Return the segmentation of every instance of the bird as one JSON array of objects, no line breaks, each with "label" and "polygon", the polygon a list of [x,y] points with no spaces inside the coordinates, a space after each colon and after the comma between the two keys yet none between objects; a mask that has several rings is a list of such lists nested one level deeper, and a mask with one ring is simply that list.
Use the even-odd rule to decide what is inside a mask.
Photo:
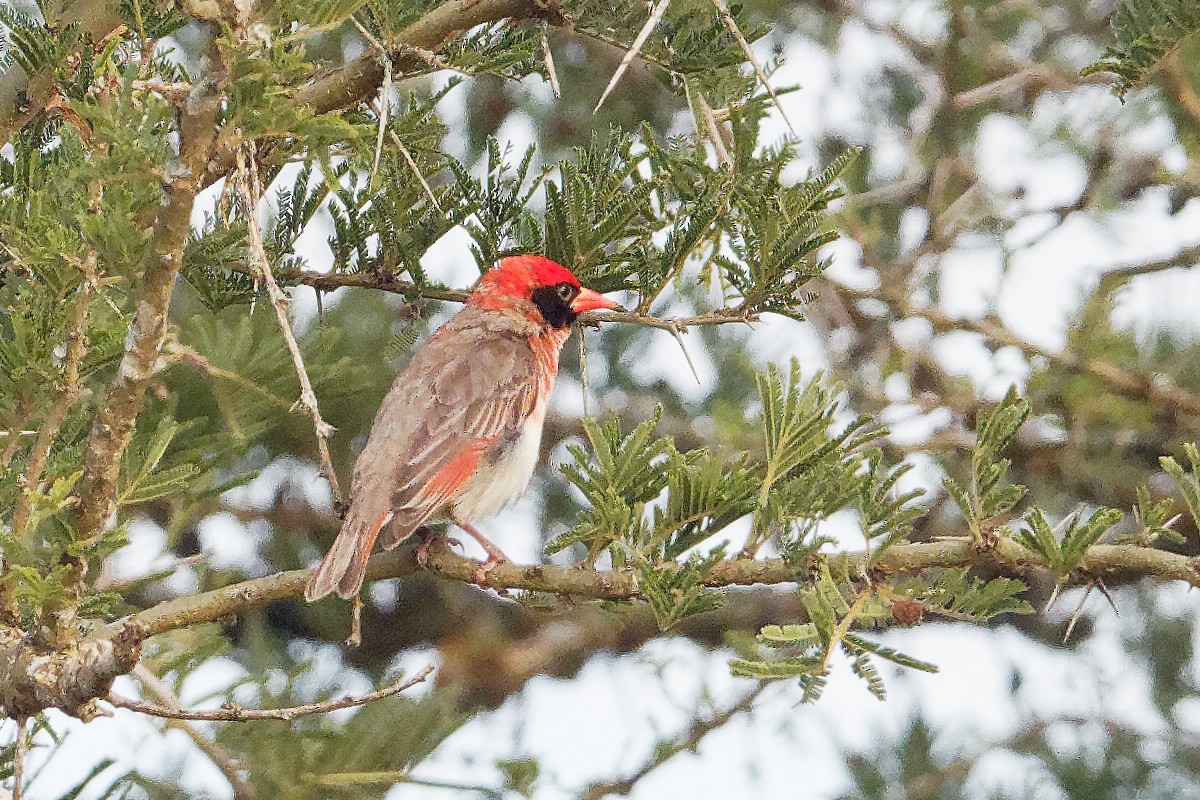
[{"label": "bird", "polygon": [[383,549],[393,549],[433,518],[445,518],[477,540],[488,555],[475,574],[480,585],[489,570],[507,557],[471,524],[503,509],[524,492],[536,467],[548,399],[558,371],[560,352],[579,313],[621,309],[617,303],[584,286],[569,269],[546,257],[525,254],[506,257],[480,277],[464,305],[418,349],[384,398],[354,469],[349,505],[337,537],[306,585],[305,596],[309,603],[335,592],[345,600],[356,596],[363,583],[367,561],[377,539]]}]

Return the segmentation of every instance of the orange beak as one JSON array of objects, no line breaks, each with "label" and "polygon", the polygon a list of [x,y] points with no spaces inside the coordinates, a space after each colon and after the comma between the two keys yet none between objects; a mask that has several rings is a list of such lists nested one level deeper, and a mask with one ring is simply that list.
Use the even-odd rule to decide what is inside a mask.
[{"label": "orange beak", "polygon": [[620,310],[621,308],[617,303],[592,290],[585,287],[581,287],[577,296],[571,304],[571,310],[579,314],[596,310]]}]

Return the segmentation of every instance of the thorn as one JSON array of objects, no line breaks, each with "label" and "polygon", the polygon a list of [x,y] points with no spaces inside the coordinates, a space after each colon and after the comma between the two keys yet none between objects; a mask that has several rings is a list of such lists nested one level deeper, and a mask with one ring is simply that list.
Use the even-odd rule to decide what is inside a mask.
[{"label": "thorn", "polygon": [[552,52],[548,41],[547,30],[547,25],[543,23],[541,29],[541,45],[544,63],[546,67],[548,78],[555,98],[561,98],[561,88],[557,74]]},{"label": "thorn", "polygon": [[1097,587],[1108,602],[1115,614],[1119,615],[1119,609],[1116,604],[1114,599],[1102,579],[1097,578],[1095,582]]},{"label": "thorn", "polygon": [[680,347],[686,362],[690,369],[698,385],[703,386],[702,382],[682,338],[680,327],[677,323],[671,326],[671,331]]},{"label": "thorn", "polygon": [[614,88],[661,19],[670,3],[670,0],[659,0],[652,10],[650,16],[625,54],[593,110],[596,113]]},{"label": "thorn", "polygon": [[725,26],[738,42],[747,59],[752,65],[759,80],[763,85],[787,125],[793,136],[797,135],[795,129],[783,108],[776,93],[771,85],[765,72],[754,55],[750,45],[738,27],[724,0],[711,0]]},{"label": "thorn", "polygon": [[377,173],[383,147],[384,137],[387,127],[391,93],[392,75],[390,62],[385,66],[383,79],[380,90],[380,98],[377,106],[378,130],[372,168],[372,176]]},{"label": "thorn", "polygon": [[1046,613],[1051,607],[1058,597],[1059,594],[1062,587],[1062,582],[1061,580],[1056,583],[1042,613]]},{"label": "thorn", "polygon": [[1067,643],[1078,619],[1081,613],[1083,607],[1095,584],[1089,583],[1085,592],[1072,615],[1069,622],[1063,638],[1063,644]]},{"label": "thorn", "polygon": [[731,170],[734,166],[732,157],[729,153],[724,140],[723,132],[715,118],[712,108],[703,95],[698,93],[697,96],[708,135],[713,144],[719,162]]}]

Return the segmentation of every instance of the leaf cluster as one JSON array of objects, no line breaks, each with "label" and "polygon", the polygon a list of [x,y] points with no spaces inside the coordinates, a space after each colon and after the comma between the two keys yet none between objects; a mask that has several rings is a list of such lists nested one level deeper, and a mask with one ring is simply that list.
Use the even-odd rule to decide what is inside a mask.
[{"label": "leaf cluster", "polygon": [[865,418],[838,425],[839,389],[818,378],[802,385],[798,365],[786,377],[773,367],[759,377],[763,455],[725,454],[701,450],[680,452],[670,437],[655,437],[658,413],[623,436],[616,419],[603,423],[584,420],[589,449],[576,444],[568,446],[574,461],[563,466],[563,473],[588,502],[573,528],[552,540],[545,549],[551,554],[577,544],[586,545],[589,562],[606,551],[615,565],[630,563],[639,570],[640,585],[664,626],[715,605],[703,591],[704,574],[723,559],[737,526],[747,532],[742,556],[754,554],[770,541],[803,573],[810,557],[829,541],[819,533],[820,522],[845,509],[859,513],[868,542],[876,545],[876,553],[905,537],[922,509],[913,503],[920,492],[897,493],[895,486],[904,469],[884,469],[880,451],[869,444],[883,433]]},{"label": "leaf cluster", "polygon": [[1169,54],[1200,33],[1200,7],[1189,0],[1122,0],[1117,6],[1112,18],[1112,27],[1116,42],[1105,51],[1103,57],[1085,68],[1081,74],[1086,75],[1102,72],[1113,72],[1119,77],[1113,91],[1121,96],[1144,83],[1149,76]]}]

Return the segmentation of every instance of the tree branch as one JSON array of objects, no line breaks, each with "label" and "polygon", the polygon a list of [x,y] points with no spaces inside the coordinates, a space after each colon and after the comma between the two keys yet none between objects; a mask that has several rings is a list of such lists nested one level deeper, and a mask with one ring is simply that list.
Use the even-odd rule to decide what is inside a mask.
[{"label": "tree branch", "polygon": [[323,420],[312,384],[305,367],[298,343],[292,331],[288,317],[289,298],[276,281],[266,254],[257,217],[257,213],[261,192],[252,144],[248,169],[247,160],[240,150],[237,155],[238,179],[247,225],[249,249],[257,279],[263,280],[300,385],[300,396],[297,402],[311,417],[316,438],[321,468],[330,487],[335,509],[344,508],[345,502],[331,458],[328,443],[335,429]]},{"label": "tree branch", "polygon": [[[411,282],[398,279],[393,275],[368,269],[354,273],[322,273],[308,270],[293,269],[279,271],[276,278],[287,285],[306,285],[323,292],[345,287],[369,288],[401,295],[413,300],[426,299],[460,303],[465,302],[469,294],[466,290],[444,289],[423,287]],[[686,330],[691,327],[739,323],[746,324],[759,321],[758,314],[735,308],[723,308],[706,314],[684,317],[656,317],[634,311],[594,313],[590,311],[579,316],[579,322],[584,325],[606,322],[634,324],[668,331],[674,333]],[[232,271],[254,277],[258,274],[249,263],[240,262],[225,264]]]},{"label": "tree branch", "polygon": [[120,368],[98,410],[87,446],[79,514],[79,528],[89,536],[107,524],[115,516],[117,487],[122,455],[130,442],[152,378],[156,374],[167,329],[167,314],[176,278],[182,266],[183,250],[191,230],[190,218],[195,198],[201,187],[198,179],[214,142],[223,93],[229,78],[227,66],[214,37],[206,76],[179,108],[180,151],[177,161],[164,188],[164,195],[142,263],[143,289]]},{"label": "tree branch", "polygon": [[[1008,538],[1001,538],[994,547],[980,549],[971,539],[963,537],[925,543],[897,544],[870,560],[865,553],[830,554],[830,558],[844,559],[851,574],[870,569],[877,574],[914,573],[932,568],[989,566],[1024,574],[1037,574],[1049,569],[1041,557]],[[311,572],[306,569],[297,569],[167,601],[127,618],[151,635],[225,618],[283,599],[300,597]],[[488,588],[533,591],[572,597],[611,600],[628,600],[641,598],[634,570],[601,571],[580,566],[522,565],[502,562],[487,574],[485,582]],[[1134,573],[1166,581],[1179,580],[1200,587],[1200,560],[1164,550],[1128,545],[1093,545],[1080,565],[1080,581],[1115,573]],[[709,587],[794,583],[797,577],[782,559],[735,559],[718,563],[704,578]],[[436,546],[430,549],[426,571],[463,582],[474,582],[478,562]],[[403,577],[419,570],[411,551],[395,551],[376,554],[367,565],[366,581]]]},{"label": "tree branch", "polygon": [[[13,136],[25,123],[46,106],[55,94],[52,69],[44,68],[30,77],[16,61],[10,61],[0,79],[0,144],[10,141]],[[76,0],[56,19],[47,20],[59,28],[77,22],[93,42],[101,41],[118,29],[121,23],[112,4],[103,0]],[[47,9],[50,4],[42,3],[42,8]]]},{"label": "tree branch", "polygon": [[[1200,396],[1166,380],[1163,376],[1152,377],[1140,374],[1101,360],[1080,356],[1068,350],[1052,351],[1021,338],[1004,326],[994,321],[964,319],[953,317],[938,309],[916,305],[904,296],[878,290],[862,290],[840,283],[830,282],[836,291],[853,299],[881,300],[902,316],[922,318],[931,322],[935,330],[943,332],[965,331],[979,334],[994,344],[1016,348],[1028,355],[1040,357],[1061,368],[1094,376],[1117,392],[1142,398],[1160,407],[1167,407],[1192,416],[1200,416]],[[1183,265],[1164,260],[1162,269]]]},{"label": "tree branch", "polygon": [[[23,476],[27,490],[36,488],[50,455],[53,444],[69,412],[83,393],[79,385],[80,370],[87,350],[87,317],[97,284],[97,257],[95,251],[89,251],[80,264],[83,279],[77,290],[68,321],[65,338],[65,351],[62,363],[62,382],[56,387],[58,394],[49,414],[42,424],[35,441]],[[23,492],[17,500],[10,529],[20,538],[24,538],[26,526],[32,510],[32,497]]]},{"label": "tree branch", "polygon": [[362,705],[398,694],[426,680],[435,668],[430,664],[411,678],[393,683],[380,690],[362,696],[349,696],[336,700],[311,703],[279,709],[248,709],[236,704],[227,704],[220,709],[204,710],[183,709],[176,704],[158,705],[109,695],[108,701],[116,707],[151,715],[178,720],[207,721],[230,721],[275,720],[289,722],[298,717],[328,713],[343,709]]},{"label": "tree branch", "polygon": [[[230,783],[235,800],[257,800],[258,795],[252,784],[247,781],[234,753],[208,736],[197,727],[184,719],[170,719],[167,725],[182,730],[222,773]],[[155,698],[160,705],[150,707],[167,712],[158,716],[169,717],[172,711],[178,712],[181,707],[179,700],[167,685],[141,663],[133,668],[133,674],[141,684],[143,692]],[[109,702],[118,705],[110,695]]]},{"label": "tree branch", "polygon": [[[556,16],[556,0],[449,0],[398,33],[393,41],[383,43],[392,49],[390,60],[392,73],[399,74],[425,63],[428,52],[436,52],[457,36],[477,26],[510,18],[531,19]],[[316,78],[298,89],[292,97],[296,105],[309,107],[316,115],[350,108],[373,97],[378,91],[384,77],[384,70],[376,50],[369,48],[363,54],[341,67]],[[209,161],[201,183],[207,186],[226,176],[234,167],[238,141],[232,141]]]}]

